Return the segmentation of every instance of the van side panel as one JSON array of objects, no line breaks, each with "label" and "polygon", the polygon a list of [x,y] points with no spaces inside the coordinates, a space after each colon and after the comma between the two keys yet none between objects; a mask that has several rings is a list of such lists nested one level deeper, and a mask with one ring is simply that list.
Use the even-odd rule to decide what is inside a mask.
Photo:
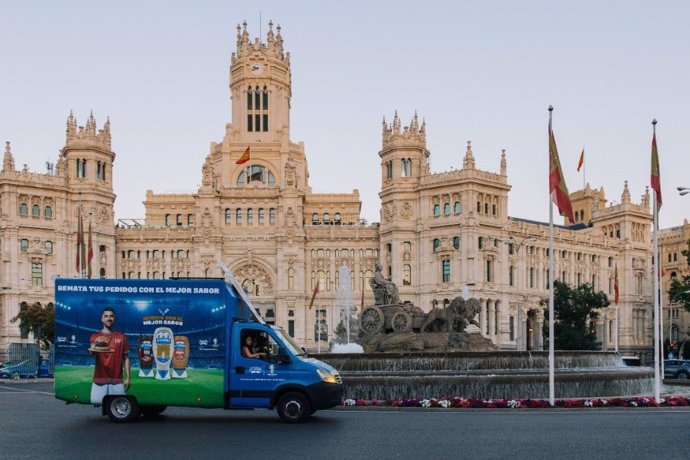
[{"label": "van side panel", "polygon": [[[91,334],[102,330],[101,315],[104,307],[111,307],[116,311],[115,330],[124,333],[130,347],[131,381],[127,394],[135,396],[139,404],[200,407],[223,407],[228,338],[226,332],[228,288],[223,280],[137,280],[115,279],[100,280],[78,279],[57,279],[55,286],[56,353],[55,364],[55,397],[70,402],[89,404],[95,361],[89,350]],[[153,364],[146,356],[152,352],[154,356]]]}]

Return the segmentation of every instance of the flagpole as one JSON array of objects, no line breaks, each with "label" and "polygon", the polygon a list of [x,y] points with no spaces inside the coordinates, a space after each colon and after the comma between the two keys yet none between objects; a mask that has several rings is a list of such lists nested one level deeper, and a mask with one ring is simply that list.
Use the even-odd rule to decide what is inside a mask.
[{"label": "flagpole", "polygon": [[[553,199],[549,195],[549,258],[548,262],[549,304],[549,356],[548,360],[549,364],[549,401],[551,406],[555,407],[555,379],[554,360],[555,356],[554,337],[554,285],[553,281],[554,259],[553,242],[554,238],[553,215]],[[553,106],[549,106],[549,117],[550,137],[552,134],[551,127]]]},{"label": "flagpole", "polygon": [[619,283],[618,278],[617,261],[616,263],[614,273],[614,291],[615,313],[615,321],[616,325],[615,336],[615,352],[618,353],[619,349],[619,333],[620,329],[619,320]]},{"label": "flagpole", "polygon": [[[657,192],[656,188],[652,187],[654,191],[653,208],[653,283],[654,309],[654,377],[655,399],[658,403],[660,399],[660,323],[659,288],[658,268],[659,264],[658,253],[658,238],[657,234],[658,226],[658,219]],[[654,139],[655,139],[656,120],[652,120]]]}]

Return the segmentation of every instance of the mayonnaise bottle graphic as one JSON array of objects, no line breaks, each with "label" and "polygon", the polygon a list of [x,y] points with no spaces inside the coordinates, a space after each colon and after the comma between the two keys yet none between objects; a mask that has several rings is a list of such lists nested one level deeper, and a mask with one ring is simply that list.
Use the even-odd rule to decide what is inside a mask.
[{"label": "mayonnaise bottle graphic", "polygon": [[165,327],[159,327],[154,331],[153,338],[153,352],[156,365],[156,380],[167,380],[171,378],[170,371],[170,367],[172,356],[173,341],[174,335],[172,329]]}]

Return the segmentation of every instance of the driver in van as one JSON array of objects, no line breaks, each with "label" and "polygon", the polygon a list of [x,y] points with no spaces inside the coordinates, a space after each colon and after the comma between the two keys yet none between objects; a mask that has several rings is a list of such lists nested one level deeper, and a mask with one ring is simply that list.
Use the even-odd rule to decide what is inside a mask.
[{"label": "driver in van", "polygon": [[243,357],[248,358],[265,358],[267,353],[261,352],[254,352],[254,339],[252,335],[247,334],[243,341],[241,352]]}]

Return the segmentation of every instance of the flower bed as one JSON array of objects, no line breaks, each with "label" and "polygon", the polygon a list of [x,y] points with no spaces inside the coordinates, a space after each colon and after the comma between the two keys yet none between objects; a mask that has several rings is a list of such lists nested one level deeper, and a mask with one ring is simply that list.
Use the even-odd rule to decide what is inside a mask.
[{"label": "flower bed", "polygon": [[[400,399],[385,401],[376,400],[348,399],[341,401],[340,406],[370,407],[375,406],[437,408],[508,408],[512,409],[527,408],[548,408],[552,407],[549,401],[540,399],[513,399],[487,400],[472,398],[463,398],[459,397],[445,398],[417,399]],[[606,407],[660,407],[689,406],[690,402],[687,397],[679,396],[661,398],[658,402],[652,397],[641,397],[598,399],[568,399],[556,400],[554,407],[563,408]]]}]

